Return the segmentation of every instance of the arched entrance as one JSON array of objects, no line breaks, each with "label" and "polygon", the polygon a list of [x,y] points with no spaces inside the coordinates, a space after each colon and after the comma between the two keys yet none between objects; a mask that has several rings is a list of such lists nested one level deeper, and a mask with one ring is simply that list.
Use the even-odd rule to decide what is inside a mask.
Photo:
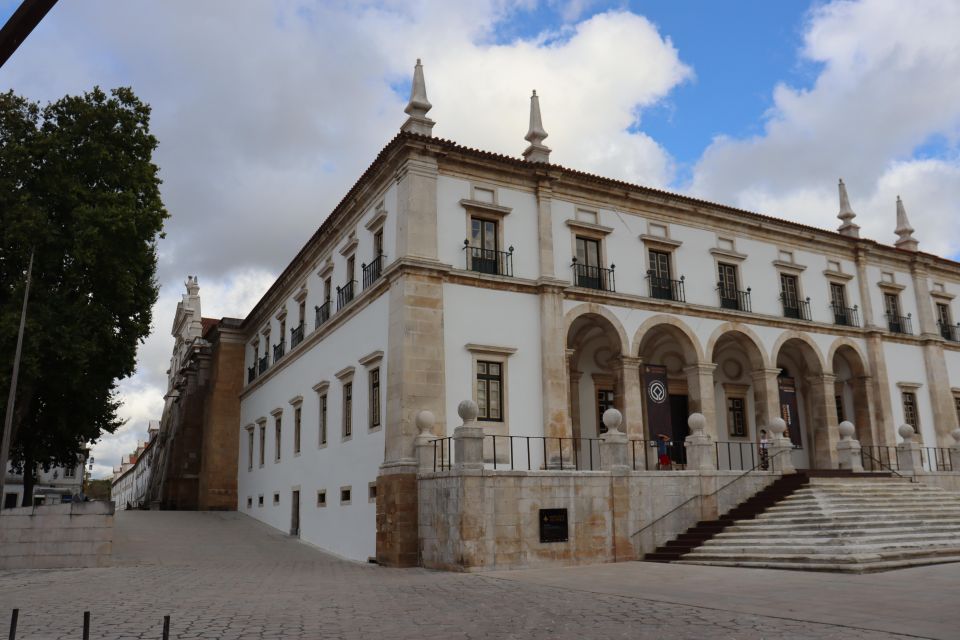
[{"label": "arched entrance", "polygon": [[835,378],[835,400],[838,423],[845,420],[852,422],[856,429],[855,438],[859,440],[864,447],[876,444],[870,415],[869,386],[870,379],[859,353],[849,345],[840,345],[834,352],[832,359],[832,367]]},{"label": "arched entrance", "polygon": [[597,438],[606,430],[600,418],[605,410],[616,407],[623,412],[622,356],[623,352],[621,335],[610,319],[595,313],[584,313],[573,320],[567,333],[567,358],[569,370],[570,394],[570,414],[574,438]]},{"label": "arched entrance", "polygon": [[837,415],[834,394],[833,375],[825,373],[819,353],[811,343],[799,337],[792,337],[784,340],[776,354],[776,366],[781,369],[778,378],[778,387],[781,417],[788,423],[788,435],[796,447],[793,460],[796,468],[836,469]]},{"label": "arched entrance", "polygon": [[765,427],[770,417],[767,389],[764,376],[769,375],[763,353],[754,338],[739,329],[729,329],[714,339],[711,358],[716,367],[714,374],[715,387],[714,392],[717,419],[718,465],[722,468],[749,470],[759,462],[760,431]]}]

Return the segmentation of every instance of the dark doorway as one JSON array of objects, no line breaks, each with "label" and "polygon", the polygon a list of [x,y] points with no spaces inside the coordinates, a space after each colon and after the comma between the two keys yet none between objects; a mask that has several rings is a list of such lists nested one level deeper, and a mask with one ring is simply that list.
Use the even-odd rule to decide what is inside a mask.
[{"label": "dark doorway", "polygon": [[291,510],[292,508],[291,517],[291,522],[290,535],[293,536],[299,537],[300,533],[300,491],[297,490],[292,491]]},{"label": "dark doorway", "polygon": [[669,395],[670,404],[672,440],[673,444],[670,455],[674,463],[686,465],[685,439],[689,433],[688,419],[689,413],[688,396],[684,395]]},{"label": "dark doorway", "polygon": [[4,499],[3,508],[6,509],[16,508],[18,495],[17,493],[5,493]]}]

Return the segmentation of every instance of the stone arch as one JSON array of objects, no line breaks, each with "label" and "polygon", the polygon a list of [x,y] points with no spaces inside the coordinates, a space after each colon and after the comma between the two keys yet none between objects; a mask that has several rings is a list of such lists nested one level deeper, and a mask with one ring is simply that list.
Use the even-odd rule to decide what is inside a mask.
[{"label": "stone arch", "polygon": [[829,366],[828,372],[833,372],[833,365],[834,359],[837,354],[842,348],[847,347],[851,349],[857,356],[861,369],[858,373],[861,375],[868,375],[866,366],[867,358],[858,344],[848,337],[838,337],[831,345],[828,351],[826,362]]},{"label": "stone arch", "polygon": [[807,365],[812,371],[823,372],[829,372],[831,369],[827,367],[821,351],[814,341],[806,334],[795,331],[786,331],[780,335],[771,352],[772,357],[769,361],[775,364],[779,357],[781,350],[791,341],[798,341],[807,347],[799,350]]},{"label": "stone arch", "polygon": [[769,357],[758,335],[749,327],[740,323],[724,323],[715,330],[707,341],[705,352],[712,360],[715,355],[715,350],[719,341],[726,337],[734,337],[730,334],[740,334],[736,337],[753,346],[756,350],[747,352],[755,369],[767,369],[771,367]]},{"label": "stone arch", "polygon": [[848,338],[838,338],[831,346],[827,356],[834,379],[834,392],[836,397],[838,418],[842,415],[843,419],[851,421],[856,429],[855,435],[863,447],[869,447],[877,443],[877,435],[874,429],[871,409],[873,405],[869,371],[866,358],[857,344]]},{"label": "stone arch", "polygon": [[571,334],[571,329],[577,319],[587,315],[594,315],[605,320],[616,336],[620,344],[620,354],[630,354],[629,344],[625,330],[617,317],[602,305],[594,303],[583,303],[568,311],[565,315],[565,324],[564,333],[568,341]]},{"label": "stone arch", "polygon": [[704,353],[696,335],[684,322],[674,317],[660,314],[649,318],[640,325],[634,335],[632,353],[642,356],[644,341],[654,330],[666,331],[674,337],[685,348],[685,358],[693,363],[704,362]]}]

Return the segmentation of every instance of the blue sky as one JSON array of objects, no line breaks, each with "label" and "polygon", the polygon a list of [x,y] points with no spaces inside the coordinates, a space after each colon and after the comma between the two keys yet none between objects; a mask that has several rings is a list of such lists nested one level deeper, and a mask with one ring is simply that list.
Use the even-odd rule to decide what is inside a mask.
[{"label": "blue sky", "polygon": [[[596,0],[151,0],[61,1],[0,72],[0,86],[43,102],[91,88],[127,85],[152,106],[164,200],[172,215],[160,251],[160,298],[155,308],[154,332],[140,349],[137,374],[120,386],[127,426],[95,448],[101,476],[145,434],[147,420],[159,418],[172,340],[168,332],[186,273],[199,275],[205,315],[243,317],[401,124],[414,60],[422,57],[436,135],[516,157],[524,150],[530,89],[538,89],[553,162],[598,174],[683,193],[827,229],[838,227],[837,178],[844,178],[864,237],[892,244],[896,196],[902,196],[922,250],[960,258],[960,3],[955,0],[877,0],[759,1],[655,0],[613,3]],[[18,3],[0,0],[0,16],[7,18]]]}]

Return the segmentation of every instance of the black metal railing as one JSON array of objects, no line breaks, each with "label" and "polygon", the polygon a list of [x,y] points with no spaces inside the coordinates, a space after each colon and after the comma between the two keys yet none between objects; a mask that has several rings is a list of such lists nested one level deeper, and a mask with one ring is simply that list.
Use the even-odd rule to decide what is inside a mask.
[{"label": "black metal railing", "polygon": [[465,239],[464,246],[466,269],[472,271],[480,273],[513,277],[513,259],[514,247],[510,246],[507,252],[470,246],[469,241]]},{"label": "black metal railing", "polygon": [[266,354],[260,358],[258,362],[258,374],[262,374],[268,369],[269,365],[269,356]]},{"label": "black metal railing", "polygon": [[354,287],[355,281],[350,281],[341,287],[337,287],[337,311],[341,309],[354,299]]},{"label": "black metal railing", "polygon": [[853,308],[840,306],[835,304],[831,304],[831,308],[833,315],[835,324],[843,326],[858,327],[860,326],[858,310],[857,304]]},{"label": "black metal railing", "polygon": [[386,256],[384,254],[380,254],[368,264],[362,264],[362,270],[363,288],[366,289],[382,276],[382,271]]},{"label": "black metal railing", "polygon": [[770,466],[757,463],[768,462],[768,448],[749,441],[716,441],[715,446],[715,459],[718,470],[729,470],[744,471],[754,468],[765,470]]},{"label": "black metal railing", "polygon": [[675,441],[671,440],[664,441],[658,440],[630,440],[631,466],[633,470],[684,470],[687,462],[685,444],[682,440]]},{"label": "black metal railing", "polygon": [[279,343],[273,346],[273,362],[275,363],[279,361],[283,357],[285,353],[285,341],[281,340]]},{"label": "black metal railing", "polygon": [[291,329],[291,336],[290,341],[291,345],[291,349],[295,348],[299,344],[301,343],[304,337],[304,323],[302,322],[296,327]]},{"label": "black metal railing", "polygon": [[897,453],[897,448],[894,446],[872,445],[865,445],[861,447],[861,462],[865,471],[895,471],[899,470],[899,465]]},{"label": "black metal railing", "polygon": [[685,277],[683,276],[678,280],[674,280],[660,276],[655,275],[653,271],[648,271],[646,278],[647,278],[649,287],[649,295],[651,298],[681,302],[686,302],[685,297],[684,283]]},{"label": "black metal railing", "polygon": [[953,325],[948,324],[938,321],[938,324],[940,335],[946,340],[954,342],[960,342],[960,323]]},{"label": "black metal railing", "polygon": [[805,300],[801,300],[795,296],[781,295],[781,300],[783,307],[784,317],[809,321],[811,320],[810,303],[810,299],[808,296]]},{"label": "black metal railing", "polygon": [[256,369],[257,369],[256,363],[252,366],[247,368],[248,375],[247,377],[248,383],[252,382],[256,377],[257,373]]},{"label": "black metal railing", "polygon": [[[602,469],[600,438],[589,438],[495,435],[486,435],[483,444],[484,463],[495,470],[528,470],[589,471]],[[433,440],[434,471],[450,470],[454,464],[454,438],[447,437]]]},{"label": "black metal railing", "polygon": [[615,265],[611,265],[609,269],[601,267],[581,264],[580,265],[575,258],[572,265],[573,275],[573,281],[575,286],[588,288],[605,291],[615,292],[615,279],[614,275]]},{"label": "black metal railing", "polygon": [[902,316],[891,314],[886,314],[888,324],[888,328],[890,332],[894,333],[912,335],[911,314],[906,316]]},{"label": "black metal railing", "polygon": [[938,472],[953,471],[953,468],[950,449],[941,447],[923,447],[921,450],[921,461],[923,470],[930,472]]},{"label": "black metal railing", "polygon": [[751,298],[751,288],[748,287],[745,291],[739,290],[726,286],[719,282],[717,289],[719,295],[721,308],[750,312],[752,311]]},{"label": "black metal railing", "polygon": [[320,327],[324,323],[329,320],[331,312],[331,300],[327,299],[322,305],[315,306],[315,329]]}]

